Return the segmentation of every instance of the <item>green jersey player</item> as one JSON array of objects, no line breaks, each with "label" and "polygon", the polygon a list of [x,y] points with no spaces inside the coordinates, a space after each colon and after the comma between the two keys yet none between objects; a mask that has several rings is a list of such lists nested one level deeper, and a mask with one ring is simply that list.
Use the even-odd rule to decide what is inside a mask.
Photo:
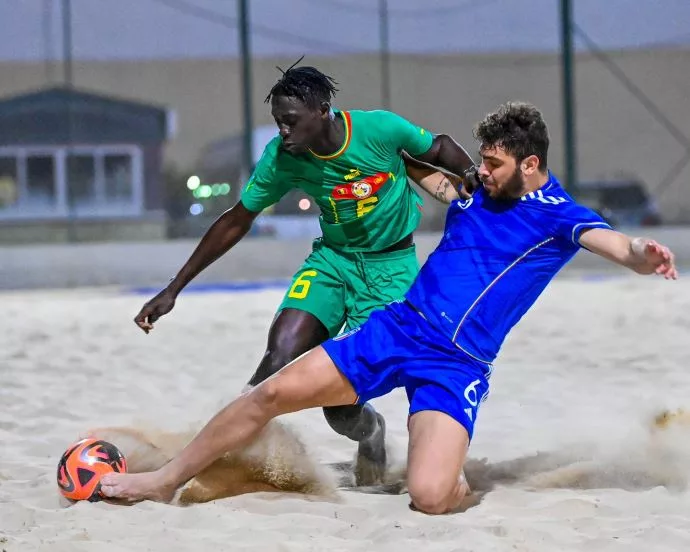
[{"label": "green jersey player", "polygon": [[405,165],[400,154],[401,147],[414,156],[430,149],[433,138],[429,132],[410,123],[398,115],[384,111],[333,111],[333,117],[342,120],[345,135],[340,148],[332,155],[321,155],[310,150],[297,154],[289,153],[280,135],[269,144],[241,196],[241,203],[252,212],[259,212],[275,203],[290,189],[298,187],[311,196],[319,207],[322,237],[314,241],[312,253],[294,277],[279,310],[294,309],[308,312],[317,318],[332,337],[342,328],[350,329],[361,324],[373,309],[399,298],[407,289],[418,270],[417,258],[411,237],[421,218],[421,199],[407,181]]},{"label": "green jersey player", "polygon": [[[134,321],[148,334],[155,321],[173,308],[178,293],[199,273],[243,238],[260,212],[279,201],[290,189],[299,188],[311,196],[320,208],[321,237],[314,241],[312,252],[294,276],[269,331],[266,351],[249,385],[256,385],[296,358],[342,330],[358,327],[374,310],[402,297],[412,282],[419,268],[412,235],[421,218],[421,199],[408,182],[405,157],[413,168],[417,161],[440,167],[456,175],[472,174],[473,162],[465,150],[446,134],[434,134],[389,111],[341,111],[331,107],[335,81],[312,67],[292,67],[284,72],[267,97],[280,134],[269,143],[241,195],[240,201],[215,221],[184,266],[166,288],[144,305]],[[368,404],[323,409],[333,430],[359,443],[355,470],[356,482],[362,486],[381,482],[386,462],[384,419]]]}]

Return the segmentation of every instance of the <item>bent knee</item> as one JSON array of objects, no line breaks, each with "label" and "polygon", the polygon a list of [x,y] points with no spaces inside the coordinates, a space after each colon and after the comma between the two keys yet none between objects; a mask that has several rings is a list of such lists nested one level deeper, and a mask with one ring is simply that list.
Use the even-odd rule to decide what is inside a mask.
[{"label": "bent knee", "polygon": [[448,511],[452,496],[455,490],[454,486],[450,486],[431,481],[423,482],[416,482],[410,481],[408,485],[408,489],[411,500],[416,509],[422,512],[433,515],[443,514]]}]

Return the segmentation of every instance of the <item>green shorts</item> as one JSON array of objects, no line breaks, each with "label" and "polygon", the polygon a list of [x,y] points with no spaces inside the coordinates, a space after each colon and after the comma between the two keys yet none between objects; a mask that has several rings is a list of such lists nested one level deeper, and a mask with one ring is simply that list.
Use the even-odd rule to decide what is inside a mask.
[{"label": "green shorts", "polygon": [[313,250],[295,275],[278,310],[292,308],[308,312],[320,320],[328,330],[331,337],[362,324],[373,311],[403,297],[411,285],[420,268],[414,245],[400,250],[384,253],[346,253],[332,249],[318,239],[313,243]]}]

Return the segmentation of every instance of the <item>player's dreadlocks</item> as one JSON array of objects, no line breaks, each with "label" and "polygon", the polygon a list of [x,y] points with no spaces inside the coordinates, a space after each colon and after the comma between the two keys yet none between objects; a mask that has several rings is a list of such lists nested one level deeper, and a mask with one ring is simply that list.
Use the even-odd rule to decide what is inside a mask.
[{"label": "player's dreadlocks", "polygon": [[269,103],[274,96],[295,97],[299,99],[311,108],[317,108],[324,102],[330,104],[337,90],[333,84],[339,84],[331,77],[310,66],[295,67],[304,57],[304,55],[285,71],[279,67],[276,67],[283,75],[272,88],[264,102]]}]

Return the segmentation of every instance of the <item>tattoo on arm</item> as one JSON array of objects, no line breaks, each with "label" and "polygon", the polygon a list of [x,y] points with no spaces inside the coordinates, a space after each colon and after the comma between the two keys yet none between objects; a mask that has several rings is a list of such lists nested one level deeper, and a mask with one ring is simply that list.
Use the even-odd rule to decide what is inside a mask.
[{"label": "tattoo on arm", "polygon": [[437,187],[435,194],[435,198],[440,201],[446,203],[450,203],[450,200],[448,196],[449,190],[454,190],[453,185],[447,177],[443,177]]}]

